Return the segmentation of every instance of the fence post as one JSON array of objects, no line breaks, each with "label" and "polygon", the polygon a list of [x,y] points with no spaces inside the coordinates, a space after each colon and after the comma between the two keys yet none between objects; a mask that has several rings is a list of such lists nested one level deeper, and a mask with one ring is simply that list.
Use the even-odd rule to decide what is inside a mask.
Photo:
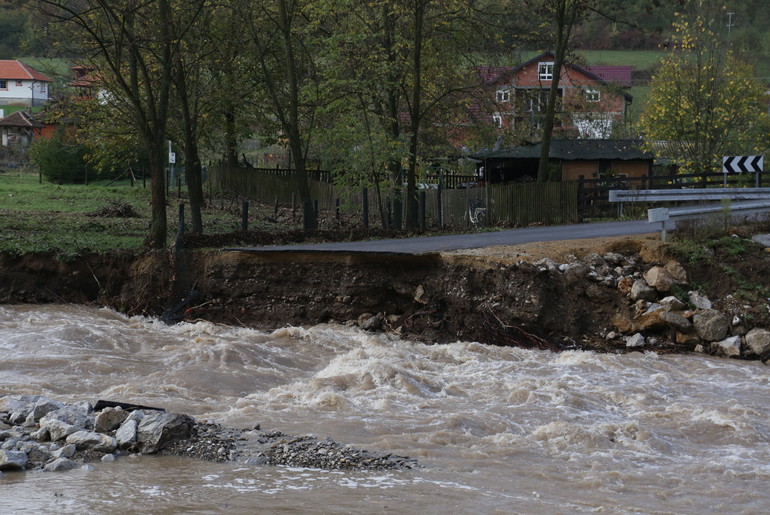
[{"label": "fence post", "polygon": [[276,216],[278,215],[279,203],[279,197],[277,196],[275,197],[274,206],[274,216]]},{"label": "fence post", "polygon": [[385,223],[386,229],[390,230],[392,227],[393,222],[392,219],[392,203],[390,198],[386,198],[386,218]]},{"label": "fence post", "polygon": [[579,174],[578,179],[578,224],[583,222],[585,206],[585,189],[584,176]]},{"label": "fence post", "polygon": [[362,198],[363,224],[364,228],[369,229],[369,212],[368,193],[368,189],[363,187]]},{"label": "fence post", "polygon": [[340,219],[340,199],[338,198],[336,198],[335,203],[335,218],[338,222]]},{"label": "fence post", "polygon": [[249,202],[247,201],[243,201],[242,206],[241,228],[244,232],[248,230],[248,218]]},{"label": "fence post", "polygon": [[179,249],[183,247],[184,235],[185,226],[184,203],[180,203],[178,207],[179,224],[178,228],[178,232],[176,242],[176,248]]},{"label": "fence post", "polygon": [[443,181],[443,174],[439,183],[437,191],[438,217],[438,224],[440,228],[444,228],[443,205],[442,201]]},{"label": "fence post", "polygon": [[426,230],[426,191],[420,190],[418,197],[419,221],[420,226],[422,230]]}]

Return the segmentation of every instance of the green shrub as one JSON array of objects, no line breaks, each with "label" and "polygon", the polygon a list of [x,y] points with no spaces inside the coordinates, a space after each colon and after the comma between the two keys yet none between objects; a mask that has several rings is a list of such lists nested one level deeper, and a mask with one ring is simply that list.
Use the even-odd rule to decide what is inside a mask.
[{"label": "green shrub", "polygon": [[30,156],[33,162],[38,166],[46,180],[59,184],[78,183],[88,182],[88,170],[84,158],[86,149],[80,145],[69,143],[63,131],[59,131],[52,138],[41,138],[34,142],[30,150]]}]

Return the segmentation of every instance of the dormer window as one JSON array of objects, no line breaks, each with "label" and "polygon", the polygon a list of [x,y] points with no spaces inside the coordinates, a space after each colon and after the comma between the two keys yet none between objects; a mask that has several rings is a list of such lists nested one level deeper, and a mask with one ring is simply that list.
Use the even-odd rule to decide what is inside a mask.
[{"label": "dormer window", "polygon": [[510,89],[498,89],[496,93],[496,101],[499,102],[509,102],[510,100]]},{"label": "dormer window", "polygon": [[538,65],[538,75],[540,80],[553,80],[553,74],[554,62],[540,62]]},{"label": "dormer window", "polygon": [[599,102],[601,98],[600,92],[598,90],[588,89],[586,90],[585,91],[585,98],[586,102]]}]

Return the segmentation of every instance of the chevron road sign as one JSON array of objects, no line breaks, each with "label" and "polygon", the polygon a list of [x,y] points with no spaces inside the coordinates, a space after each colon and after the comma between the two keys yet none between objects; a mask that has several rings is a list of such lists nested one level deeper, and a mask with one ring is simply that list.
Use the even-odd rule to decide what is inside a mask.
[{"label": "chevron road sign", "polygon": [[722,159],[723,166],[722,170],[724,174],[748,172],[763,172],[763,156],[758,155],[756,156],[724,156]]}]

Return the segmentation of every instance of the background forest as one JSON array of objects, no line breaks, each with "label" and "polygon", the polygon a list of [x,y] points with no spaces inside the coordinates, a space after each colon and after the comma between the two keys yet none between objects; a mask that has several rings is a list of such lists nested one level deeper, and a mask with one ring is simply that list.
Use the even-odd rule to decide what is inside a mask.
[{"label": "background forest", "polygon": [[[479,77],[469,72],[480,66],[510,66],[522,63],[544,50],[553,51],[556,82],[562,62],[591,65],[634,65],[631,112],[615,137],[634,137],[649,92],[662,99],[671,86],[657,92],[649,86],[662,67],[661,58],[694,36],[686,20],[708,19],[708,45],[714,44],[712,74],[723,78],[726,62],[719,57],[727,49],[748,66],[734,80],[766,84],[770,69],[770,38],[766,30],[770,13],[764,0],[737,0],[724,7],[718,0],[441,0],[310,0],[159,0],[119,3],[102,0],[33,0],[19,1],[0,0],[0,58],[18,58],[58,79],[52,88],[54,98],[66,98],[72,63],[88,66],[101,89],[89,104],[58,102],[59,116],[79,128],[78,141],[87,147],[85,157],[94,168],[115,171],[141,159],[153,178],[153,216],[151,245],[165,243],[164,171],[168,161],[168,141],[172,141],[185,168],[194,230],[200,230],[201,163],[289,167],[296,170],[307,230],[315,226],[305,171],[319,166],[334,172],[337,184],[390,190],[395,199],[406,190],[405,224],[416,225],[416,182],[439,159],[460,164],[461,153],[507,143],[487,120],[473,119],[475,101],[484,95]],[[547,157],[556,106],[555,88],[551,88],[543,123],[539,181],[548,180]],[[726,124],[710,149],[735,140],[736,127]],[[667,139],[692,140],[685,108],[681,131]],[[669,118],[673,103],[659,116],[645,118],[651,135],[655,120]],[[712,96],[707,106],[726,106],[722,96]],[[755,89],[743,98],[760,109]],[[703,166],[709,166],[715,155],[701,153]],[[271,161],[274,148],[282,152],[281,161]],[[669,62],[669,68],[682,70],[683,63]],[[464,132],[459,138],[451,131],[459,126]]]}]

